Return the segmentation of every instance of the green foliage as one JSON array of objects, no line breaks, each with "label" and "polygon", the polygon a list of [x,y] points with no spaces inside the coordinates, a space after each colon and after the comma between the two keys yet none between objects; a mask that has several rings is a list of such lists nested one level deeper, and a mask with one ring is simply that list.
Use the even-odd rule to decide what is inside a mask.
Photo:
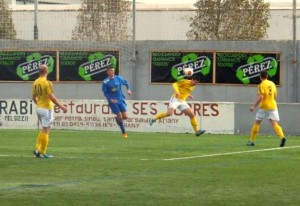
[{"label": "green foliage", "polygon": [[270,17],[269,3],[264,3],[264,0],[199,0],[195,3],[196,9],[196,16],[190,19],[190,24],[191,30],[186,33],[189,40],[259,40],[265,38],[267,34],[267,29],[269,26],[268,21]]},{"label": "green foliage", "polygon": [[153,133],[149,132],[129,132],[126,140],[122,140],[120,132],[55,130],[51,130],[48,152],[55,156],[51,159],[39,159],[33,156],[32,152],[35,145],[37,130],[8,130],[0,128],[0,192],[1,206],[25,206],[29,205],[50,206],[114,205],[131,206],[194,206],[205,205],[222,206],[245,205],[300,205],[300,199],[299,193],[300,187],[300,146],[299,137],[288,137],[286,147],[282,148],[278,147],[280,140],[275,136],[258,136],[255,147],[246,147],[249,135],[219,135],[205,134],[197,138],[194,134]]},{"label": "green foliage", "polygon": [[0,0],[0,39],[16,39],[16,31],[15,31],[12,17],[12,13],[11,10],[9,10],[8,6],[4,0]]},{"label": "green foliage", "polygon": [[72,39],[75,40],[105,41],[120,41],[129,39],[129,24],[128,24],[130,12],[130,7],[131,3],[127,1],[123,0],[84,0],[78,14],[77,19],[77,24],[75,28],[72,32]]}]

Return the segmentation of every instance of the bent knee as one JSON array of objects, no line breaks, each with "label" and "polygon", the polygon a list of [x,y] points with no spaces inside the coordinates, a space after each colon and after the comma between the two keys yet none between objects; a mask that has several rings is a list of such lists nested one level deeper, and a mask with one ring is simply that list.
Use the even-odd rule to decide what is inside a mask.
[{"label": "bent knee", "polygon": [[128,119],[128,116],[126,112],[124,115],[124,112],[121,116],[122,119],[124,120]]}]

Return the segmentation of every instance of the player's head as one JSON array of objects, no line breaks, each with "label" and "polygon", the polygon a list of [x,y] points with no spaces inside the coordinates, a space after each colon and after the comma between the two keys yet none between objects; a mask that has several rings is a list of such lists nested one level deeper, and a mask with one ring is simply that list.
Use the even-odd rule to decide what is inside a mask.
[{"label": "player's head", "polygon": [[39,65],[39,74],[42,76],[44,76],[48,74],[48,66],[44,64],[40,64],[42,65]]},{"label": "player's head", "polygon": [[190,76],[184,76],[183,79],[191,80],[193,78]]},{"label": "player's head", "polygon": [[268,78],[268,74],[266,70],[264,70],[260,72],[260,76],[261,80],[264,80]]},{"label": "player's head", "polygon": [[199,82],[195,77],[191,77],[191,85],[195,86],[198,82],[199,84]]},{"label": "player's head", "polygon": [[108,66],[106,69],[107,74],[109,77],[113,77],[114,76],[114,72],[115,70],[113,66]]},{"label": "player's head", "polygon": [[191,75],[193,76],[185,76],[182,78],[189,80],[195,79],[194,78],[195,75]]}]

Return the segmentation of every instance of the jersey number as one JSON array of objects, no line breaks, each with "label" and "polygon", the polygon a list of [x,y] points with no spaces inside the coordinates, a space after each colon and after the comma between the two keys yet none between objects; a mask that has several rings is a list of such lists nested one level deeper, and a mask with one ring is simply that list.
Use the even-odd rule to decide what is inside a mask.
[{"label": "jersey number", "polygon": [[38,85],[35,85],[35,93],[39,96],[43,95],[42,94],[42,88],[40,84],[36,84]]},{"label": "jersey number", "polygon": [[269,91],[268,93],[271,97],[272,93],[272,87],[270,86],[268,86],[268,91]]}]

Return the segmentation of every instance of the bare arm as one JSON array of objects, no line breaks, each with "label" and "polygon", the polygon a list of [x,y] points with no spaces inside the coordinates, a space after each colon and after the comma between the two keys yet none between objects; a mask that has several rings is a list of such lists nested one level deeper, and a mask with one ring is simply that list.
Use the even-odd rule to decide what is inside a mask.
[{"label": "bare arm", "polygon": [[263,97],[261,94],[257,94],[257,98],[255,102],[250,108],[251,113],[257,106],[258,106],[261,101]]},{"label": "bare arm", "polygon": [[32,96],[32,100],[33,100],[36,105],[37,103],[37,97],[34,93]]},{"label": "bare arm", "polygon": [[188,99],[189,97],[192,101],[194,99],[193,95],[189,94]]},{"label": "bare arm", "polygon": [[57,106],[65,112],[67,112],[67,108],[58,101],[58,100],[53,93],[51,94],[48,95],[48,96],[51,101]]}]

